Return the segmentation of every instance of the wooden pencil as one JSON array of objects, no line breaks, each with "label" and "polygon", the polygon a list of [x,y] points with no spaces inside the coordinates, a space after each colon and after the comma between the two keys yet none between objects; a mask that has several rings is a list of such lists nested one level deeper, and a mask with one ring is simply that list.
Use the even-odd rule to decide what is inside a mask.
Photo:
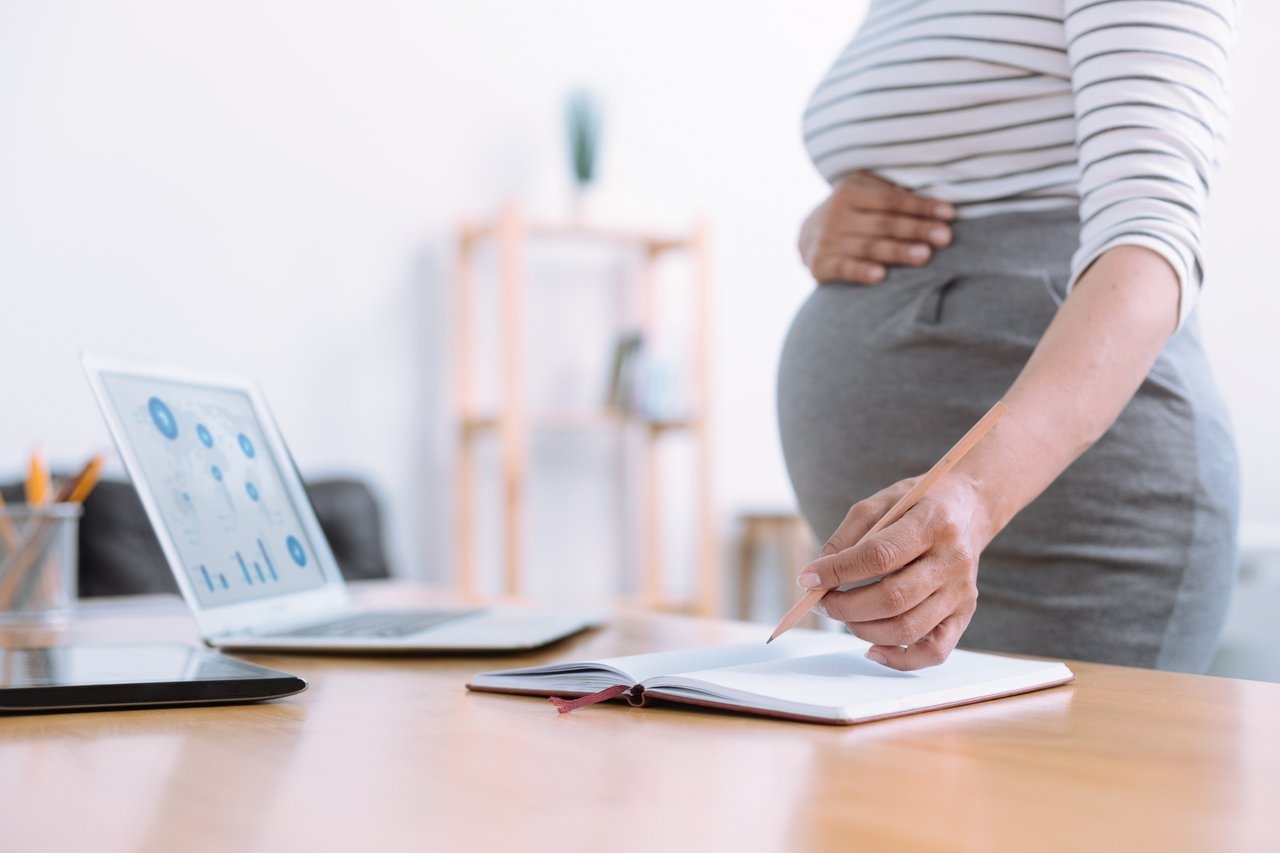
[{"label": "wooden pencil", "polygon": [[35,506],[42,506],[48,502],[51,490],[50,485],[50,475],[41,450],[37,448],[32,454],[30,458],[26,483],[26,500],[28,505]]},{"label": "wooden pencil", "polygon": [[81,471],[73,478],[65,483],[59,492],[57,501],[77,504],[82,503],[95,486],[100,478],[105,462],[105,458],[101,453],[91,458]]},{"label": "wooden pencil", "polygon": [[[1007,413],[1009,407],[1002,401],[997,401],[991,409],[922,477],[890,509],[859,541],[882,530],[902,517],[947,473],[975,447],[1000,418]],[[808,591],[783,617],[766,642],[771,642],[796,625],[829,590],[820,588]]]}]

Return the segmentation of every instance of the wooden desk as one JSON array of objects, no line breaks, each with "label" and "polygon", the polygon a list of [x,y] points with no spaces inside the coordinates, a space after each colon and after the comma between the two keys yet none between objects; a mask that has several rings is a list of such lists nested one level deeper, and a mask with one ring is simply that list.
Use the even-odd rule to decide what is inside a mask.
[{"label": "wooden desk", "polygon": [[[563,717],[541,699],[465,692],[463,684],[474,671],[521,664],[763,637],[767,626],[635,613],[622,615],[611,625],[532,656],[472,658],[255,656],[254,660],[307,677],[310,689],[286,700],[255,706],[0,717],[0,851],[131,851],[432,850],[520,851],[1093,850],[1280,850],[1280,685],[1075,663],[1075,684],[999,701],[845,728],[782,722],[676,708],[590,707]],[[56,637],[60,641],[196,640],[191,623],[174,601],[124,617],[99,608]],[[33,637],[0,632],[0,643],[29,642]]]}]

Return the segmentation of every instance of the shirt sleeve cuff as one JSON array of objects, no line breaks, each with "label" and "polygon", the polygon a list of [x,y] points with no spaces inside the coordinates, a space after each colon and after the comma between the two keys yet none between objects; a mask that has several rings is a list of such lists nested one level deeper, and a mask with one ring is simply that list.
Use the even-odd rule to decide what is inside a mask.
[{"label": "shirt sleeve cuff", "polygon": [[1193,250],[1176,248],[1172,242],[1151,234],[1134,233],[1104,238],[1099,242],[1082,246],[1073,256],[1067,292],[1071,291],[1088,268],[1108,250],[1124,245],[1140,246],[1150,250],[1164,258],[1174,271],[1178,281],[1179,294],[1177,330],[1181,330],[1191,315],[1198,300],[1203,276],[1199,253]]}]

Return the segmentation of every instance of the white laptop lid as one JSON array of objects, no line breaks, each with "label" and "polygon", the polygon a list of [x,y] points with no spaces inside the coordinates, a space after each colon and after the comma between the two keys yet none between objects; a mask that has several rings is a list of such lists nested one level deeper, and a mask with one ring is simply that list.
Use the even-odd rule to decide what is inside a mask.
[{"label": "white laptop lid", "polygon": [[256,385],[243,379],[86,352],[82,360],[116,446],[152,522],[179,587],[205,637],[215,637],[281,621],[321,614],[341,608],[348,602],[343,580],[279,431]]}]

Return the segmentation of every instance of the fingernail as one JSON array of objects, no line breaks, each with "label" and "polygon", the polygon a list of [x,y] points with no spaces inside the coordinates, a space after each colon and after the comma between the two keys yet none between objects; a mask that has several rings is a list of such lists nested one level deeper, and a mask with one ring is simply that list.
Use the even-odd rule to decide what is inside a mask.
[{"label": "fingernail", "polygon": [[954,208],[948,204],[940,204],[935,206],[934,211],[934,215],[943,218],[948,218],[954,215]]},{"label": "fingernail", "polygon": [[797,579],[798,584],[802,587],[810,589],[820,588],[821,583],[820,578],[816,573],[810,572],[804,572]]},{"label": "fingernail", "polygon": [[874,662],[883,666],[887,666],[887,659],[880,653],[874,650],[870,650],[864,654],[866,658]]},{"label": "fingernail", "polygon": [[884,267],[876,266],[872,266],[867,269],[867,276],[871,279],[877,281],[884,277]]},{"label": "fingernail", "polygon": [[912,260],[921,261],[927,259],[929,254],[929,250],[926,246],[914,245],[907,250],[908,257]]},{"label": "fingernail", "polygon": [[826,617],[830,616],[823,602],[819,601],[810,609],[814,612]]},{"label": "fingernail", "polygon": [[948,229],[941,226],[933,227],[929,232],[929,236],[930,240],[940,245],[946,243],[950,237],[950,233]]}]

